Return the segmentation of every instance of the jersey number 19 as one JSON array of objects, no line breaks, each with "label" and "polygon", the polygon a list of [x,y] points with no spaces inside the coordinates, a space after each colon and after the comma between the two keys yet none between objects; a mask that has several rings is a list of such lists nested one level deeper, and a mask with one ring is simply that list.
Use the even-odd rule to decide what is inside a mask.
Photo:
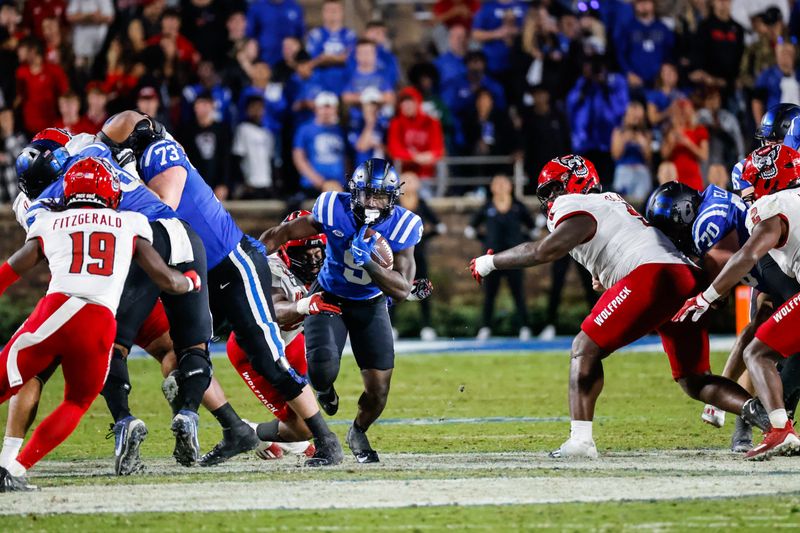
[{"label": "jersey number 19", "polygon": [[[73,244],[72,254],[72,260],[69,272],[73,274],[79,274],[85,272],[91,275],[108,276],[113,275],[113,270],[116,240],[113,234],[105,232],[94,232],[88,235],[88,240],[84,232],[76,232],[69,235]],[[97,260],[94,262],[86,262],[87,254],[89,259]]]}]

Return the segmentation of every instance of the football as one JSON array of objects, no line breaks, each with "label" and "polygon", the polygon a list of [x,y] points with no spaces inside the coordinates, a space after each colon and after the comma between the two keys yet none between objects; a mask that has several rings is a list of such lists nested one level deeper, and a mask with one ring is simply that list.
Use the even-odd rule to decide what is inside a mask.
[{"label": "football", "polygon": [[393,268],[393,252],[387,240],[379,233],[369,227],[365,233],[365,237],[369,238],[377,233],[378,237],[376,245],[371,255],[372,259],[384,268],[391,269]]}]

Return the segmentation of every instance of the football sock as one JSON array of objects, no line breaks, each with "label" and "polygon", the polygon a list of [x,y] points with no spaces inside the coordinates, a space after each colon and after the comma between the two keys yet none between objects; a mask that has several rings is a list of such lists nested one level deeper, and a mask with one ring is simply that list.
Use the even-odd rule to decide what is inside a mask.
[{"label": "football sock", "polygon": [[26,468],[30,468],[62,442],[72,433],[91,404],[91,402],[76,402],[65,400],[39,424],[28,442],[19,454],[17,461]]},{"label": "football sock", "polygon": [[366,432],[368,428],[363,428],[354,420],[354,421],[352,425],[355,430],[362,433],[366,433]]},{"label": "football sock", "polygon": [[571,420],[571,425],[570,438],[580,441],[593,441],[592,432],[592,421]]},{"label": "football sock", "polygon": [[23,444],[23,439],[14,437],[4,437],[2,451],[0,451],[0,466],[5,467],[15,460]]},{"label": "football sock", "polygon": [[130,387],[129,375],[126,360],[119,351],[115,349],[109,365],[109,371],[107,379],[101,393],[115,422],[117,422],[131,415],[128,402]]},{"label": "football sock", "polygon": [[215,417],[222,428],[223,432],[227,431],[243,422],[230,404],[231,403],[227,403],[210,413]]},{"label": "football sock", "polygon": [[781,429],[785,427],[788,421],[788,417],[786,409],[775,409],[769,413],[769,417],[770,423],[772,427],[777,429]]},{"label": "football sock", "polygon": [[307,426],[311,432],[314,438],[320,438],[329,436],[332,433],[327,424],[319,411],[311,417],[304,419]]},{"label": "football sock", "polygon": [[275,419],[268,422],[258,424],[256,432],[260,440],[271,442],[284,442],[285,440],[279,435],[279,420]]},{"label": "football sock", "polygon": [[9,473],[13,476],[18,477],[25,475],[27,469],[22,465],[15,459],[14,459],[5,467]]}]

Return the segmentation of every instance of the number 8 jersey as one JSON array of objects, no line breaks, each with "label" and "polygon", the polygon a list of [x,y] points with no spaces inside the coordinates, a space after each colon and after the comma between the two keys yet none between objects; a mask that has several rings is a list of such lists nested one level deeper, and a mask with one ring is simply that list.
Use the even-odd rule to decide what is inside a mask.
[{"label": "number 8 jersey", "polygon": [[130,211],[115,211],[111,209],[70,209],[63,211],[42,211],[32,223],[27,234],[27,240],[38,239],[49,266],[52,277],[46,294],[62,293],[104,306],[116,313],[122,291],[132,260],[136,239],[140,237],[152,242],[152,231],[146,217],[142,214]]},{"label": "number 8 jersey", "polygon": [[[360,227],[351,210],[350,194],[330,191],[324,193],[317,199],[312,211],[315,220],[322,226],[327,238],[326,259],[318,278],[319,285],[326,291],[340,297],[353,300],[367,300],[380,295],[382,291],[371,279],[368,273],[361,267],[356,266],[350,251],[350,246]],[[419,216],[401,206],[395,206],[390,216],[381,222],[370,227],[382,235],[395,253],[420,243],[424,226]]]},{"label": "number 8 jersey", "polygon": [[596,232],[569,253],[608,289],[639,266],[646,264],[692,264],[662,232],[648,225],[644,218],[619,195],[615,193],[602,193],[600,194],[566,194],[558,197],[549,211],[547,225],[551,232],[561,223],[574,216],[587,215],[596,221]]}]

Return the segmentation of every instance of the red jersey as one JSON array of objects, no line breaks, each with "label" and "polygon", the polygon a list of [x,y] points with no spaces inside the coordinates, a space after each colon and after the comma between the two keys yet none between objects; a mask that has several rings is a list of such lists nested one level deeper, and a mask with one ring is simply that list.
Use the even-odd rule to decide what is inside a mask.
[{"label": "red jersey", "polygon": [[43,62],[40,72],[34,74],[28,65],[23,65],[18,68],[16,73],[17,93],[22,101],[22,109],[23,125],[28,132],[34,133],[51,126],[58,120],[57,103],[58,96],[67,92],[69,88],[67,78],[60,66]]},{"label": "red jersey", "polygon": [[[670,159],[675,165],[677,173],[677,181],[685,184],[701,192],[704,188],[699,159],[686,147],[682,145],[676,145],[671,154]],[[709,138],[708,132],[704,126],[697,126],[692,129],[686,129],[682,132],[696,144],[699,146],[702,141]]]},{"label": "red jersey", "polygon": [[472,21],[475,14],[480,9],[480,2],[477,0],[438,0],[434,5],[432,9],[433,13],[438,17],[449,11],[456,6],[463,5],[469,9],[470,16],[462,15],[453,17],[444,22],[445,26],[449,28],[456,25],[462,25],[469,31],[472,26]]},{"label": "red jersey", "polygon": [[401,97],[405,94],[410,95],[415,101],[417,105],[417,114],[413,117],[408,117],[398,113],[392,120],[389,127],[387,138],[387,147],[390,157],[402,161],[402,170],[415,172],[420,178],[429,178],[435,176],[435,164],[427,165],[420,165],[412,161],[413,153],[432,152],[436,159],[441,158],[444,153],[444,142],[441,124],[436,119],[425,114],[422,108],[422,98],[418,91],[412,88],[407,88],[400,92]]}]

